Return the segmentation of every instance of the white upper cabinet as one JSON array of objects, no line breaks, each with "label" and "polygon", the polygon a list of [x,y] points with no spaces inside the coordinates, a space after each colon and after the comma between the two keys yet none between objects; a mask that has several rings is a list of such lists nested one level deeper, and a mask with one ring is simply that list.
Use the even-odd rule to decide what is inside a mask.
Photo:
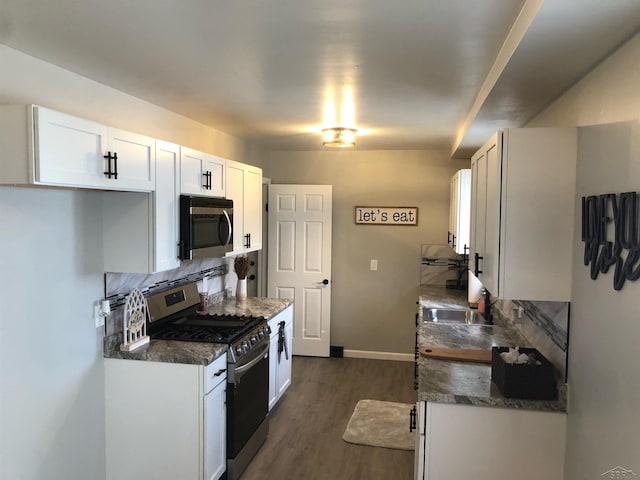
[{"label": "white upper cabinet", "polygon": [[230,256],[262,249],[262,172],[260,168],[233,161],[227,159],[226,166],[227,183],[226,188],[226,197],[233,200],[233,238],[234,250],[226,255]]},{"label": "white upper cabinet", "polygon": [[452,177],[450,187],[450,214],[449,221],[448,242],[455,251],[460,254],[468,253],[469,244],[470,240],[469,236],[470,228],[470,207],[471,185],[471,169],[461,169]]},{"label": "white upper cabinet", "polygon": [[109,127],[95,122],[36,106],[2,107],[2,119],[0,123],[1,150],[6,164],[2,168],[1,183],[46,185],[68,187],[136,191],[152,191],[155,187],[155,139]]},{"label": "white upper cabinet", "polygon": [[145,136],[113,128],[107,128],[107,156],[106,160],[108,173],[109,167],[109,154],[113,158],[116,154],[118,159],[112,158],[111,168],[112,175],[106,174],[106,186],[109,187],[113,184],[117,184],[117,189],[136,190],[145,190],[150,191],[155,189],[156,172],[155,159],[155,139]]},{"label": "white upper cabinet", "polygon": [[181,194],[217,197],[224,197],[226,192],[225,185],[225,160],[210,154],[184,147],[181,148]]},{"label": "white upper cabinet", "polygon": [[107,154],[107,127],[97,123],[39,107],[34,107],[34,146],[35,162],[34,183],[43,184],[84,186],[98,188],[106,188],[106,161],[102,156]]},{"label": "white upper cabinet", "polygon": [[145,193],[105,192],[103,196],[103,228],[104,270],[110,272],[154,273],[180,267],[178,255],[179,230],[178,225],[178,204],[180,192],[179,174],[180,164],[180,149],[179,145],[157,140],[155,153],[157,186],[155,192]]},{"label": "white upper cabinet", "polygon": [[471,230],[470,269],[494,296],[505,299],[551,301],[571,301],[571,268],[573,244],[577,150],[577,130],[573,128],[521,128],[505,130],[494,135],[472,158]]}]

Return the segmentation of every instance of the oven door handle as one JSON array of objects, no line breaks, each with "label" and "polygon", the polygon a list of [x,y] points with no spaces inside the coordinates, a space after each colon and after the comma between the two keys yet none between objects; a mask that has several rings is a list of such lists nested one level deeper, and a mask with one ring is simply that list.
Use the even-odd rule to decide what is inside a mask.
[{"label": "oven door handle", "polygon": [[266,343],[259,347],[263,350],[257,355],[258,356],[245,364],[235,368],[234,371],[235,374],[241,374],[245,371],[249,369],[262,360],[267,357],[270,344]]}]

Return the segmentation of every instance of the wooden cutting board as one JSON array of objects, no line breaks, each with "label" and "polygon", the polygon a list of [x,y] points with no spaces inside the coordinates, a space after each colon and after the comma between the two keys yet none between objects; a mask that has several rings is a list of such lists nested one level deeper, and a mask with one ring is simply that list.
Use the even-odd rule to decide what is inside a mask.
[{"label": "wooden cutting board", "polygon": [[479,363],[491,364],[492,350],[476,349],[450,348],[436,348],[420,347],[420,354],[429,358],[470,362]]}]

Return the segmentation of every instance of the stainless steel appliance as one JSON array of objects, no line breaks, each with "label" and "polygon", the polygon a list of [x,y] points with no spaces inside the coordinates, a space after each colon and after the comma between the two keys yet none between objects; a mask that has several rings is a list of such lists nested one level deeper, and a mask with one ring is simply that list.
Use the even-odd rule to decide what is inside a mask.
[{"label": "stainless steel appliance", "polygon": [[268,432],[269,351],[270,341],[270,332],[267,320],[262,317],[202,314],[197,312],[199,298],[196,283],[190,283],[147,297],[150,319],[148,331],[152,339],[223,343],[228,344],[227,383],[227,478],[235,480],[239,477],[266,439]]},{"label": "stainless steel appliance", "polygon": [[179,205],[180,241],[180,258],[188,260],[199,258],[221,256],[233,250],[233,201],[229,199],[181,195]]}]

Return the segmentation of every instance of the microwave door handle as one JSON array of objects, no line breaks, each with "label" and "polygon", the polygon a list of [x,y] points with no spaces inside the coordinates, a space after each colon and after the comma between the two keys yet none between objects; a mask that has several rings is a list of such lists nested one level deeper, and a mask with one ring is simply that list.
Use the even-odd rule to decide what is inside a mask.
[{"label": "microwave door handle", "polygon": [[229,228],[228,229],[228,237],[225,243],[223,244],[228,245],[231,241],[233,233],[232,228],[232,224],[229,216],[225,209],[224,211],[223,209],[223,213],[226,219]]}]

